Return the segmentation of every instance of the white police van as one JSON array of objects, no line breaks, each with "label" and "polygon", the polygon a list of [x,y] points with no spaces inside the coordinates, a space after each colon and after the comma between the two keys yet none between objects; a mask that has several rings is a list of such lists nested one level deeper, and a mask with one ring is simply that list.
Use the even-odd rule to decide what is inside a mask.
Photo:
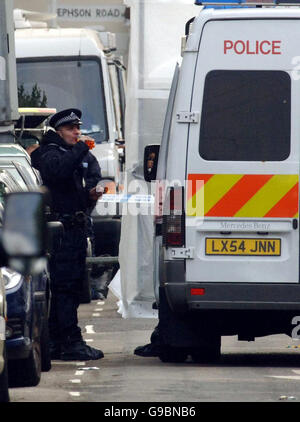
[{"label": "white police van", "polygon": [[[224,9],[203,9],[194,21],[186,43],[181,67],[177,67],[171,90],[158,162],[153,166],[153,171],[145,169],[145,177],[149,182],[155,175],[157,165],[157,204],[155,248],[156,261],[155,282],[159,289],[159,330],[161,338],[166,347],[160,358],[164,361],[184,361],[189,354],[197,361],[219,358],[222,335],[237,335],[240,340],[253,340],[257,337],[276,333],[297,334],[297,317],[300,313],[299,248],[299,189],[300,99],[299,47],[300,43],[300,9],[283,7],[256,7]],[[145,167],[150,154],[158,150],[158,146],[147,146],[145,152]]]}]

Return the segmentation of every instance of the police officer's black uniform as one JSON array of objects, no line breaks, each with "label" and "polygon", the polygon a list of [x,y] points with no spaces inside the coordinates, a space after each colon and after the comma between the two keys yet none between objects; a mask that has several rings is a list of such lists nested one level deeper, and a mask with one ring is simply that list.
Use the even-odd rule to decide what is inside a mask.
[{"label": "police officer's black uniform", "polygon": [[[41,147],[34,151],[31,156],[33,166],[39,170],[45,186],[49,189],[51,196],[51,221],[62,221],[64,228],[64,236],[61,246],[52,255],[50,262],[51,294],[51,307],[49,321],[49,328],[52,352],[52,358],[59,358],[63,360],[93,360],[103,357],[103,352],[90,347],[83,341],[77,317],[81,285],[84,276],[87,242],[86,238],[87,218],[86,211],[96,204],[89,197],[89,190],[94,187],[101,178],[100,168],[96,159],[89,151],[88,146],[83,142],[79,142],[73,146],[68,144],[55,132],[51,130],[46,133],[41,143]],[[65,124],[80,124],[81,111],[74,109],[68,109],[54,115],[50,121],[50,125],[55,128]]]}]

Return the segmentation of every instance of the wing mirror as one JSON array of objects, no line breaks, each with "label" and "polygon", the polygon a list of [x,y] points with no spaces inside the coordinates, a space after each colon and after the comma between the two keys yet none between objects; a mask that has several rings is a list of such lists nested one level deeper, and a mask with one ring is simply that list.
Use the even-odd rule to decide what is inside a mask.
[{"label": "wing mirror", "polygon": [[45,203],[44,194],[40,192],[19,192],[15,193],[10,193],[6,195],[5,200],[2,235],[2,247],[7,257],[7,266],[24,275],[35,274],[42,271],[46,263],[47,237],[47,226],[45,212]]}]

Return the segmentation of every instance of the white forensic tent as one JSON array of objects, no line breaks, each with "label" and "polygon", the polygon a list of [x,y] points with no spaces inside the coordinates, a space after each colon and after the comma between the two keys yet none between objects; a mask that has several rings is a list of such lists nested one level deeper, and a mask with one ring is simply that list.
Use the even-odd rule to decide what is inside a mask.
[{"label": "white forensic tent", "polygon": [[[176,63],[180,60],[181,40],[185,33],[185,25],[188,20],[199,14],[200,8],[194,5],[192,0],[123,0],[130,9],[130,20],[131,24],[127,87],[127,97],[125,125],[126,157],[125,193],[149,194],[149,185],[143,180],[143,163],[144,147],[149,144],[160,144],[169,92]],[[148,215],[138,214],[130,211],[125,215],[123,210],[120,249],[119,253],[120,271],[112,282],[109,288],[120,297],[119,311],[124,318],[145,317],[157,317],[157,311],[152,310],[152,304],[155,300],[153,284],[153,217],[150,212],[152,206],[148,205]]]}]

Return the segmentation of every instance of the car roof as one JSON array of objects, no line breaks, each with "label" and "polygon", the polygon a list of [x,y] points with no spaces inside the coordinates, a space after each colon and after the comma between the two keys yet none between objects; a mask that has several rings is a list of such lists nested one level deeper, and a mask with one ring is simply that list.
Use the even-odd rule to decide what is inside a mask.
[{"label": "car roof", "polygon": [[[38,185],[42,183],[40,176],[37,170],[32,167],[30,157],[28,153],[24,149],[22,146],[15,144],[0,144],[0,163],[4,163],[9,164],[9,160],[15,167],[19,166],[23,167],[28,172],[31,179]],[[21,157],[22,161],[18,162]],[[24,163],[24,159],[26,160]]]},{"label": "car roof", "polygon": [[[35,180],[30,173],[26,167],[21,164],[17,161],[14,161],[13,158],[10,160],[5,157],[4,158],[0,156],[0,169],[12,169],[16,171],[19,177],[26,188],[31,188],[31,187],[36,185]],[[9,170],[7,171],[11,174]],[[19,183],[17,179],[17,183]],[[14,177],[14,175],[11,176]]]}]

